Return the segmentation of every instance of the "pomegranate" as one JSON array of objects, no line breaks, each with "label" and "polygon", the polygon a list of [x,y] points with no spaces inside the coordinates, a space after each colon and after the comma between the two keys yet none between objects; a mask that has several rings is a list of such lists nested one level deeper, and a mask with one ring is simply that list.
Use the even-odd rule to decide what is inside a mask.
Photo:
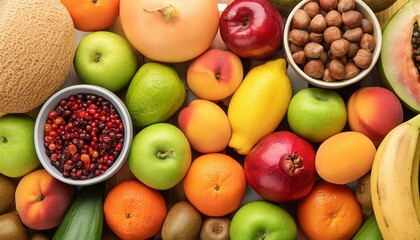
[{"label": "pomegranate", "polygon": [[262,138],[245,157],[244,168],[247,181],[254,191],[260,196],[266,200],[279,203],[294,201],[302,198],[308,194],[312,188],[317,178],[315,166],[315,151],[313,147],[309,142],[290,131],[278,131],[269,134]]}]

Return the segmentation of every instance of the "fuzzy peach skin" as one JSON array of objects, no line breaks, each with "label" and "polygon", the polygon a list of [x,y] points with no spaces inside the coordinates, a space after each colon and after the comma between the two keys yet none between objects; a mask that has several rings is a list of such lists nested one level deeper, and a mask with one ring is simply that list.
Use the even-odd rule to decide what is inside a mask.
[{"label": "fuzzy peach skin", "polygon": [[231,128],[226,114],[220,106],[210,101],[202,99],[195,99],[186,107],[181,110],[178,116],[178,124],[181,131],[185,134],[193,149],[202,153],[210,153],[219,152],[225,149],[231,136]]},{"label": "fuzzy peach skin", "polygon": [[239,86],[242,81],[244,76],[242,63],[239,57],[231,51],[216,49],[209,49],[197,58],[188,66],[186,79],[189,89],[199,98],[214,101],[222,100],[232,95]]},{"label": "fuzzy peach skin", "polygon": [[355,91],[350,97],[347,103],[348,123],[351,130],[362,133],[371,139],[375,146],[378,146],[388,132],[395,127],[403,122],[403,111],[402,104],[394,93],[390,90],[383,87],[376,86],[374,87],[363,87]]},{"label": "fuzzy peach skin", "polygon": [[50,229],[59,225],[66,212],[74,199],[75,191],[74,187],[58,180],[53,177],[44,169],[38,169],[24,176],[19,182],[15,192],[16,205],[16,209],[19,214],[22,221],[29,228],[37,230],[43,230]]}]

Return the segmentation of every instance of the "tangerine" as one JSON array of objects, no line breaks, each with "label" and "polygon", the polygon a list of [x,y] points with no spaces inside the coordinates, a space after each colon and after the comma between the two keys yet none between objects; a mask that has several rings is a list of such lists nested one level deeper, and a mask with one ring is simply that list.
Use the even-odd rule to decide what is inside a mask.
[{"label": "tangerine", "polygon": [[183,184],[185,194],[190,203],[202,213],[208,216],[216,217],[226,215],[238,209],[246,192],[247,185],[244,170],[241,164],[233,158],[223,153],[209,153],[197,157],[192,163],[188,172],[184,179]]},{"label": "tangerine", "polygon": [[352,189],[347,185],[339,185],[322,180],[317,182],[309,194],[298,202],[297,207],[297,219],[301,229],[308,239],[316,240],[319,239],[325,240],[334,239],[349,239],[356,234],[362,224],[362,210]]},{"label": "tangerine", "polygon": [[119,8],[120,0],[61,0],[61,2],[67,9],[73,21],[74,26],[77,30],[84,31],[99,31],[111,26],[115,21],[119,15]]},{"label": "tangerine", "polygon": [[127,240],[134,239],[132,240],[147,239],[157,234],[160,230],[166,217],[167,211],[165,201],[162,195],[159,191],[146,186],[137,180],[125,180],[112,188],[106,197],[104,203],[104,214],[105,220],[108,226],[119,238]]}]

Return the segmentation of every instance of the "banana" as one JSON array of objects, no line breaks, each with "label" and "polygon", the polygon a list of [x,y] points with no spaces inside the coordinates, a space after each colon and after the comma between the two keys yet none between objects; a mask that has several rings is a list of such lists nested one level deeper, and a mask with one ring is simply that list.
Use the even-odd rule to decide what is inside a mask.
[{"label": "banana", "polygon": [[389,132],[379,146],[373,162],[371,174],[371,190],[373,209],[379,228],[384,239],[396,239],[401,240],[406,239],[413,240],[420,239],[420,208],[419,185],[420,139],[420,113],[418,115],[407,121],[399,125]]}]

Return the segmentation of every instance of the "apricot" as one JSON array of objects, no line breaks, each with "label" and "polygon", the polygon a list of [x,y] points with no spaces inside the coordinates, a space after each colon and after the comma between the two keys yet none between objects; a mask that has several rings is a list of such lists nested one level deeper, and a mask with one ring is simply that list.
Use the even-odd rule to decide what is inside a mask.
[{"label": "apricot", "polygon": [[199,98],[214,101],[222,100],[232,95],[239,86],[242,81],[244,76],[242,63],[239,57],[231,51],[218,49],[209,49],[193,61],[189,66],[187,70],[187,76],[186,78],[189,89]]},{"label": "apricot", "polygon": [[24,176],[19,182],[15,191],[16,209],[23,223],[30,228],[36,230],[43,230],[50,229],[59,225],[66,212],[74,199],[75,191],[74,187],[56,179],[44,169],[38,169]]},{"label": "apricot", "polygon": [[402,105],[397,96],[390,90],[383,87],[376,86],[374,87],[363,87],[355,91],[350,97],[347,103],[347,107],[348,123],[351,130],[362,133],[371,139],[377,147],[389,131],[403,122],[403,110]]},{"label": "apricot", "polygon": [[202,153],[208,153],[219,152],[225,149],[231,136],[231,127],[225,111],[215,103],[208,100],[200,99],[195,99],[186,107],[181,110],[178,116],[178,124],[181,131],[185,134],[193,149]]},{"label": "apricot", "polygon": [[315,165],[318,175],[323,179],[329,182],[337,184],[347,184],[358,179],[370,171],[376,152],[376,148],[373,143],[368,137],[361,133],[353,131],[345,131],[334,135],[322,142],[317,150],[315,158]]}]

